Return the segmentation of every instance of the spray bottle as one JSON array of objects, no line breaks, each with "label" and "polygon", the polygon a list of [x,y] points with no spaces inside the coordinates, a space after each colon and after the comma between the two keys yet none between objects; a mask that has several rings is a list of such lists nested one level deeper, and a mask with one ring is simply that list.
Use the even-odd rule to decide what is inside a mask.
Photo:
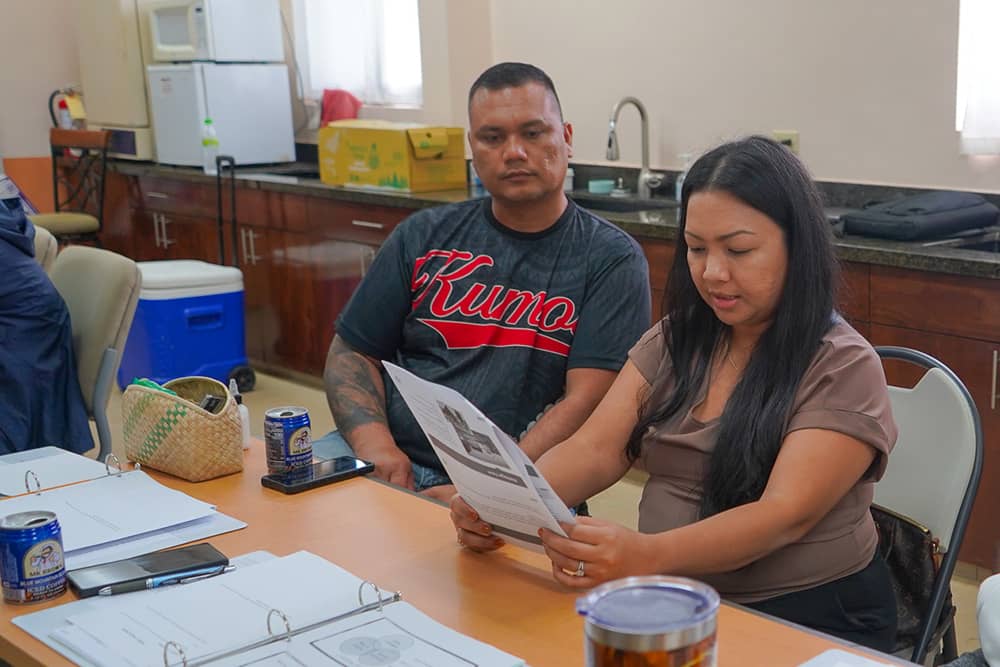
[{"label": "spray bottle", "polygon": [[241,422],[242,436],[242,445],[243,449],[250,449],[250,421],[248,408],[243,402],[236,380],[234,378],[229,380],[229,390],[237,404]]}]

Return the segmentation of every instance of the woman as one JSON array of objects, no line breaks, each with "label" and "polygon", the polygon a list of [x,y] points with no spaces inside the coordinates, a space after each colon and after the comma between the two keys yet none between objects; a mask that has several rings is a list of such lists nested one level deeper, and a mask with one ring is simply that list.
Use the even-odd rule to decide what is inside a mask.
[{"label": "woman", "polygon": [[[583,589],[624,576],[657,573],[691,576],[712,584],[727,599],[881,650],[891,650],[895,632],[895,603],[885,564],[875,556],[877,534],[869,511],[875,481],[881,476],[896,435],[881,363],[872,347],[834,311],[836,263],[819,195],[803,165],[788,150],[767,138],[753,137],[718,147],[701,157],[689,171],[683,189],[678,244],[667,292],[667,317],[643,336],[603,401],[578,432],[542,456],[536,465],[570,507],[612,485],[635,463],[650,474],[639,507],[639,533],[600,519],[582,518],[562,537],[543,529],[541,536],[557,581]],[[460,543],[476,550],[489,550],[503,544],[457,495],[451,505]]]}]

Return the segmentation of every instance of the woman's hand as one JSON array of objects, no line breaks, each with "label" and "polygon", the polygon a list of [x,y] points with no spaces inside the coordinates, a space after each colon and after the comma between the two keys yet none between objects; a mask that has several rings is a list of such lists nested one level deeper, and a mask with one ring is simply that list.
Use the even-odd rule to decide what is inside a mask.
[{"label": "woman's hand", "polygon": [[545,551],[553,565],[553,576],[559,582],[571,588],[590,588],[603,582],[623,577],[654,573],[657,569],[649,545],[649,536],[626,528],[614,523],[589,517],[578,517],[576,525],[563,524],[568,537],[562,537],[544,528],[539,531]]},{"label": "woman's hand", "polygon": [[475,551],[480,552],[495,550],[505,543],[502,539],[492,534],[492,526],[480,520],[477,512],[458,495],[454,495],[450,500],[451,518],[456,528],[458,543]]}]

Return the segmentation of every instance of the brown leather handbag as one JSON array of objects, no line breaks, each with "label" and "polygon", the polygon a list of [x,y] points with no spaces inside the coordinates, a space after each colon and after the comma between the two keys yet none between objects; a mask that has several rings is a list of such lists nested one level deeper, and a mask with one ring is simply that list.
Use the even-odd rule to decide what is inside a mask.
[{"label": "brown leather handbag", "polygon": [[[930,530],[905,516],[874,504],[871,509],[879,535],[878,553],[887,564],[896,599],[898,620],[895,652],[912,647],[918,642],[922,622],[929,608],[940,563],[938,540],[931,534]],[[940,640],[955,615],[955,608],[949,591],[939,620],[932,637],[931,646]]]}]

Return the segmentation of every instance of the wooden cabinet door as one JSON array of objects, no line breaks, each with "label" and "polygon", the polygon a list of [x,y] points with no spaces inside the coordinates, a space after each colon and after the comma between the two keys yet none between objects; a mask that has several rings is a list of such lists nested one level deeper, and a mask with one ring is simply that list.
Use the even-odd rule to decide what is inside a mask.
[{"label": "wooden cabinet door", "polygon": [[870,269],[869,265],[855,262],[841,262],[841,278],[836,303],[837,310],[865,337],[869,337],[870,333]]},{"label": "wooden cabinet door", "polygon": [[165,247],[167,259],[194,259],[215,263],[219,263],[219,243],[218,230],[215,220],[202,217],[194,217],[169,213],[159,213],[161,244]]},{"label": "wooden cabinet door", "polygon": [[310,238],[310,257],[313,267],[312,297],[315,307],[316,323],[315,330],[317,334],[310,350],[311,364],[321,375],[329,347],[335,333],[335,321],[346,306],[355,290],[367,273],[378,250],[378,245],[332,239],[317,235]]},{"label": "wooden cabinet door", "polygon": [[316,375],[322,374],[322,365],[316,368],[310,353],[313,346],[312,340],[319,335],[312,295],[312,272],[309,243],[306,235],[240,224],[238,232],[240,263],[244,276],[247,352],[248,356],[265,364]]},{"label": "wooden cabinet door", "polygon": [[167,248],[163,243],[160,222],[160,213],[143,210],[131,210],[132,229],[131,252],[130,256],[136,261],[151,261],[168,259]]},{"label": "wooden cabinet door", "polygon": [[[302,218],[289,218],[289,229],[322,235],[332,238],[369,244],[380,245],[397,225],[415,211],[411,209],[345,202],[321,197],[305,197],[306,216]],[[305,224],[306,228],[297,228],[301,224]]]},{"label": "wooden cabinet door", "polygon": [[649,270],[652,304],[652,323],[658,322],[664,315],[662,309],[664,296],[670,270],[673,263],[676,244],[672,241],[658,239],[640,238],[639,241],[648,263]]},{"label": "wooden cabinet door", "polygon": [[[984,469],[970,522],[960,550],[961,560],[992,569],[996,567],[1000,542],[1000,526],[996,519],[997,509],[1000,505],[1000,406],[996,402],[995,355],[1000,346],[986,342],[942,334],[931,333],[873,323],[871,327],[871,342],[875,345],[895,345],[913,348],[930,354],[949,366],[968,388],[979,410],[984,434]],[[912,386],[920,374],[911,364],[886,365],[888,383],[899,386]],[[934,489],[926,489],[927,493],[934,493]]]},{"label": "wooden cabinet door", "polygon": [[237,229],[238,263],[243,274],[244,292],[246,352],[251,363],[267,363],[268,354],[278,336],[278,318],[275,306],[272,302],[272,271],[276,263],[273,259],[273,253],[280,251],[284,241],[280,232],[271,233],[265,229],[254,229],[241,224]]},{"label": "wooden cabinet door", "polygon": [[136,223],[133,218],[134,204],[132,193],[136,187],[136,178],[109,170],[106,176],[104,208],[100,238],[104,248],[130,258],[135,255],[134,238],[137,234]]}]

